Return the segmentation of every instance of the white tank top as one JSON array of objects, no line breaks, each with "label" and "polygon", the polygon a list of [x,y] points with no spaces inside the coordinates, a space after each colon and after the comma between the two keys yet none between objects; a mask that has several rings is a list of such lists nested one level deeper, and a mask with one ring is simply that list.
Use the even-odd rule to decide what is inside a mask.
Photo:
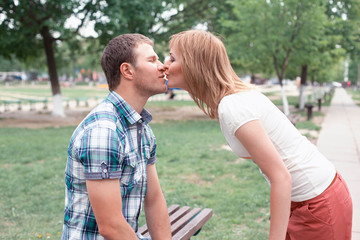
[{"label": "white tank top", "polygon": [[315,197],[321,194],[331,183],[336,173],[335,167],[317,149],[306,137],[302,136],[299,132],[282,112],[265,96],[261,93],[255,90],[245,91],[223,97],[218,107],[219,122],[223,133],[229,145],[235,154],[241,157],[251,157],[239,140],[235,136],[236,130],[244,124],[253,120],[260,120],[267,134],[283,160],[292,178],[292,189],[291,200],[297,202],[304,201]]}]

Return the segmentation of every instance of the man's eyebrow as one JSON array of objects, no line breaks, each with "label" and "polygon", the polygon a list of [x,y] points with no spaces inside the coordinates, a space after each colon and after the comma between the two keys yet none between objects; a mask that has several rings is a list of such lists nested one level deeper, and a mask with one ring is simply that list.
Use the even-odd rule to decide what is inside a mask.
[{"label": "man's eyebrow", "polygon": [[151,59],[156,58],[154,59],[159,59],[158,55],[156,54],[154,54],[149,56],[148,55],[147,59]]}]

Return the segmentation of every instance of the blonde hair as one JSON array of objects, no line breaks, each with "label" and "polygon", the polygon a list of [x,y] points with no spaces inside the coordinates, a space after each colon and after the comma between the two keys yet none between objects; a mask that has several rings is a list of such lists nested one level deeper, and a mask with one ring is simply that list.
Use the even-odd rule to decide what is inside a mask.
[{"label": "blonde hair", "polygon": [[187,87],[188,92],[202,111],[211,118],[218,118],[217,109],[221,99],[227,95],[245,90],[251,89],[252,86],[241,81],[233,69],[231,65],[224,45],[220,39],[213,34],[209,32],[201,30],[190,30],[181,32],[172,36],[169,44],[170,48],[175,48],[180,55],[182,62],[182,70]]}]

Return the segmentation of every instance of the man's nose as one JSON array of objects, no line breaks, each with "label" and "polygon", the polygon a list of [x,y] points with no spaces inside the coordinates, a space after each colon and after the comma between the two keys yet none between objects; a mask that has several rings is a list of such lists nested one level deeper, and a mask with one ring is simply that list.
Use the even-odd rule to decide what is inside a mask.
[{"label": "man's nose", "polygon": [[162,71],[166,71],[165,70],[164,64],[159,61],[158,62],[158,70],[164,72]]}]

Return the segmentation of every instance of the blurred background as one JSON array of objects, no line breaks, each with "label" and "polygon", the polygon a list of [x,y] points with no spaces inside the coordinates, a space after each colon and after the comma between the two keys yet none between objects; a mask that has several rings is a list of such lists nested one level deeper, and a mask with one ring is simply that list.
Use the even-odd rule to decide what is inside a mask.
[{"label": "blurred background", "polygon": [[[154,40],[156,51],[161,59],[165,59],[169,53],[168,42],[171,35],[187,29],[201,29],[211,31],[220,37],[225,44],[232,64],[240,79],[257,85],[262,92],[289,117],[302,134],[316,145],[324,118],[335,88],[344,87],[356,104],[360,106],[360,4],[358,0],[191,0],[0,0],[0,239],[60,239],[64,214],[64,175],[67,149],[71,135],[77,125],[108,93],[107,83],[100,65],[100,59],[104,48],[110,39],[124,33],[141,33]],[[216,120],[209,120],[198,108],[187,93],[179,88],[169,92],[151,97],[145,107],[154,115],[151,125],[157,139],[157,170],[168,205],[176,204],[213,209],[214,215],[195,239],[266,239],[269,228],[269,188],[254,163],[237,157],[229,149]],[[140,224],[145,222],[143,215]]]},{"label": "blurred background", "polygon": [[136,0],[128,1],[106,0],[0,0],[0,85],[25,84],[41,84],[48,82],[53,96],[61,95],[61,89],[81,84],[99,85],[106,88],[106,80],[101,70],[100,61],[103,49],[110,39],[120,34],[132,32],[142,33],[155,41],[155,49],[161,60],[168,55],[168,40],[172,34],[192,28],[208,30],[220,36],[225,44],[234,68],[241,79],[257,84],[269,83],[282,85],[287,81],[293,81],[298,77],[298,87],[314,84],[333,83],[345,86],[358,86],[360,81],[360,4],[358,0],[319,0],[309,1],[287,0],[230,0],[226,1],[220,0]]}]

